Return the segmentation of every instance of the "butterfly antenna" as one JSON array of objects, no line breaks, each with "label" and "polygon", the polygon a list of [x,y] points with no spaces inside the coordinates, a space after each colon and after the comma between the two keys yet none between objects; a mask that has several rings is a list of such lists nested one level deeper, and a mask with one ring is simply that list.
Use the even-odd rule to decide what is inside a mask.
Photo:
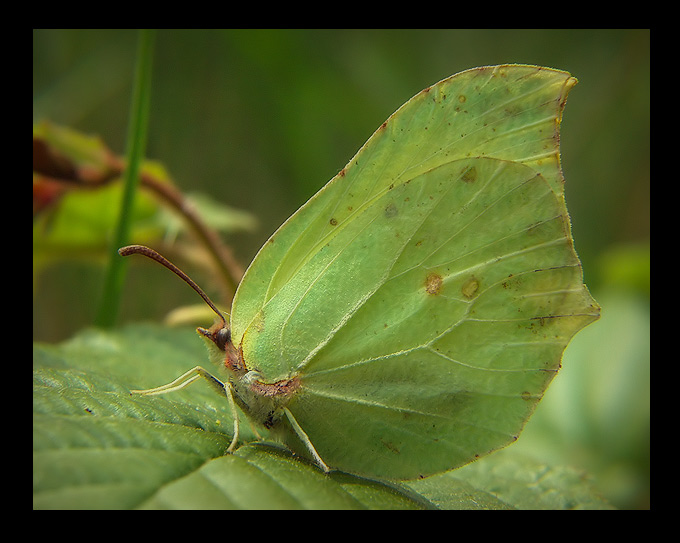
[{"label": "butterfly antenna", "polygon": [[226,322],[224,317],[214,304],[200,287],[187,275],[180,269],[164,257],[154,250],[148,247],[141,245],[129,245],[119,249],[118,252],[121,256],[128,256],[134,254],[139,254],[147,257],[163,265],[182,279],[192,288],[197,292],[206,303],[220,318],[225,327]]}]

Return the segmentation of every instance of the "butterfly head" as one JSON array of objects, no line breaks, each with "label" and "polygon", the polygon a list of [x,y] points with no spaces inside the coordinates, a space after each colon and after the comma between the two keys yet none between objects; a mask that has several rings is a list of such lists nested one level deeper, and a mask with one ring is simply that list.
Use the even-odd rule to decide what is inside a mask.
[{"label": "butterfly head", "polygon": [[219,366],[223,364],[231,372],[237,375],[245,373],[246,369],[240,353],[233,344],[230,329],[223,317],[209,328],[198,327],[197,331],[206,344],[211,362]]}]

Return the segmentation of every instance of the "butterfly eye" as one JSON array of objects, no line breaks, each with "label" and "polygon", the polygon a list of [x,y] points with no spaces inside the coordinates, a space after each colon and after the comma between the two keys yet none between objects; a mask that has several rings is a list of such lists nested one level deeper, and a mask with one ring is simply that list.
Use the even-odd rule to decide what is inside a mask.
[{"label": "butterfly eye", "polygon": [[213,340],[218,348],[223,351],[226,349],[226,345],[231,341],[231,332],[230,328],[224,327],[218,330],[213,336]]}]

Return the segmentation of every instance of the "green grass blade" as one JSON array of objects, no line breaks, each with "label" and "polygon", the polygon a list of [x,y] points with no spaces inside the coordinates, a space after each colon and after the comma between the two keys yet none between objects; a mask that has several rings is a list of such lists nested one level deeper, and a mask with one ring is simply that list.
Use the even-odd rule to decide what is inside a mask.
[{"label": "green grass blade", "polygon": [[117,317],[125,271],[123,260],[117,253],[118,248],[128,243],[135,192],[139,181],[139,171],[144,155],[147,138],[151,84],[151,71],[155,30],[141,30],[139,36],[136,70],[130,114],[126,151],[127,167],[124,176],[124,187],[118,224],[110,248],[109,262],[105,277],[103,290],[94,324],[103,327],[111,327],[115,322]]}]

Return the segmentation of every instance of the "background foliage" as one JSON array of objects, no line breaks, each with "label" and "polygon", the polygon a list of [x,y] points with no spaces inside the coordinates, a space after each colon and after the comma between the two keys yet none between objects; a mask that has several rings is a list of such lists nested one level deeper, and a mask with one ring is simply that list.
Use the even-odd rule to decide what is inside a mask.
[{"label": "background foliage", "polygon": [[[567,70],[581,81],[569,96],[562,127],[563,167],[576,247],[584,266],[586,282],[603,309],[602,320],[582,332],[567,351],[562,370],[517,445],[526,451],[589,470],[606,496],[620,507],[648,507],[649,497],[649,180],[650,34],[646,30],[340,31],[172,31],[158,31],[155,51],[147,157],[160,160],[183,191],[202,191],[222,202],[251,212],[260,220],[257,231],[227,240],[245,266],[274,229],[346,164],[359,147],[394,110],[422,88],[459,71],[475,66],[512,62],[531,63]],[[101,136],[117,154],[124,152],[136,40],[135,31],[83,31],[35,30],[34,35],[33,116]],[[34,280],[33,339],[47,341],[63,340],[92,322],[102,279],[101,262],[81,256],[47,268]],[[129,277],[121,320],[157,320],[177,305],[195,302],[194,295],[163,270],[140,265]],[[195,278],[209,290],[208,278]]]}]

